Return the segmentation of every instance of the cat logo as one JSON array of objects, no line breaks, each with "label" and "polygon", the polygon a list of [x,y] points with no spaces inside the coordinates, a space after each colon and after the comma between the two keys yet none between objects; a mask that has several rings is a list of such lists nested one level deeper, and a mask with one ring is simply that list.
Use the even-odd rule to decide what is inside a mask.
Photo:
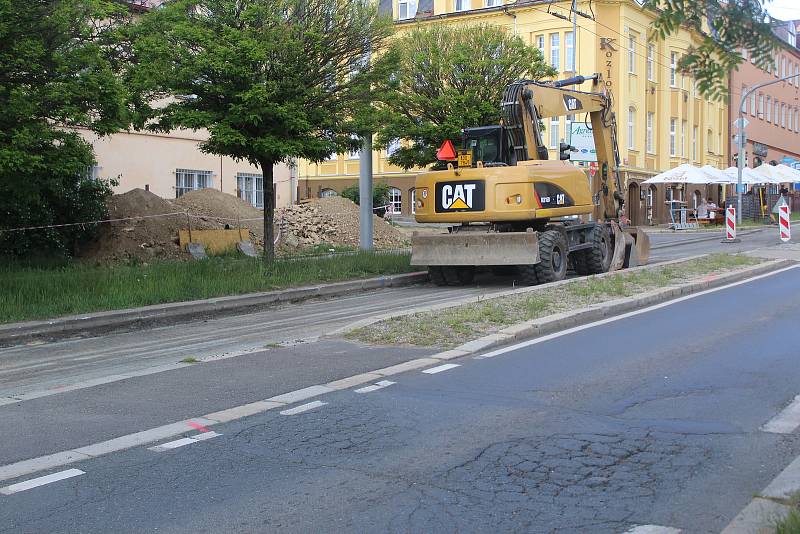
[{"label": "cat logo", "polygon": [[574,111],[582,109],[582,104],[580,100],[574,96],[564,95],[564,99],[565,107],[567,111]]},{"label": "cat logo", "polygon": [[484,183],[481,179],[477,181],[466,181],[438,183],[436,187],[436,212],[457,211],[482,211],[484,208],[484,194],[483,196]]}]

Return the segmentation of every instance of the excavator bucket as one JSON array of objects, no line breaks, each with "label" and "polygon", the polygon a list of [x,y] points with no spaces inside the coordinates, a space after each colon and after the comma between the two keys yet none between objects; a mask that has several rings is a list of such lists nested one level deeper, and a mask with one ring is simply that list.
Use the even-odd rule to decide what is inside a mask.
[{"label": "excavator bucket", "polygon": [[626,227],[623,231],[627,243],[625,257],[624,267],[633,267],[648,264],[650,253],[650,241],[648,235],[637,227]]},{"label": "excavator bucket", "polygon": [[610,221],[610,224],[614,247],[608,272],[615,271],[623,268],[625,261],[625,252],[626,248],[625,243],[625,236],[616,221]]},{"label": "excavator bucket", "polygon": [[533,231],[525,232],[461,232],[437,235],[412,235],[412,250],[411,265],[430,266],[481,266],[504,265],[531,265],[539,262],[538,235]]}]

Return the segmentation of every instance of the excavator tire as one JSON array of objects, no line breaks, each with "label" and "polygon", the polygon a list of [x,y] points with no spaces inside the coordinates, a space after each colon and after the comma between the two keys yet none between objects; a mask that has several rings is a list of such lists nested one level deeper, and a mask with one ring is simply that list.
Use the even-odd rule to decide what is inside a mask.
[{"label": "excavator tire", "polygon": [[566,279],[568,259],[567,246],[562,230],[552,229],[539,233],[539,248],[540,262],[534,265],[518,265],[521,281],[526,285],[533,285],[546,283]]},{"label": "excavator tire", "polygon": [[473,281],[475,272],[475,268],[471,266],[456,266],[452,267],[443,267],[442,269],[443,275],[448,285],[454,286],[461,285],[467,285]]},{"label": "excavator tire", "polygon": [[606,226],[599,224],[592,229],[588,241],[592,243],[592,248],[581,251],[574,255],[574,261],[576,274],[583,275],[600,274],[608,271],[611,261],[611,242],[610,235]]},{"label": "excavator tire", "polygon": [[444,286],[448,285],[447,279],[445,277],[443,272],[443,268],[438,266],[429,266],[428,271],[430,280],[437,286]]}]

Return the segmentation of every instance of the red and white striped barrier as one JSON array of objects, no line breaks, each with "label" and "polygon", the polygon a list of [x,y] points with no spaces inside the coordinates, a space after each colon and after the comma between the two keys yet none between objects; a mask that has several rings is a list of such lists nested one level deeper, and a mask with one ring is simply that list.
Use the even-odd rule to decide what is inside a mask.
[{"label": "red and white striped barrier", "polygon": [[779,215],[779,224],[780,238],[782,242],[788,242],[791,238],[791,230],[790,215],[789,206],[783,205],[778,207]]},{"label": "red and white striped barrier", "polygon": [[736,209],[733,207],[728,207],[726,210],[726,236],[727,240],[732,241],[736,239]]}]

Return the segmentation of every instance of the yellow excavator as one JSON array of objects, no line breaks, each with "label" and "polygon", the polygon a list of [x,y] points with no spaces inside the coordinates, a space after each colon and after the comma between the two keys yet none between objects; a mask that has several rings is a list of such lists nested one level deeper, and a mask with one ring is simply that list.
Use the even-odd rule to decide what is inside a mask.
[{"label": "yellow excavator", "polygon": [[[580,275],[594,274],[647,263],[651,246],[646,233],[624,224],[624,200],[620,178],[615,116],[611,109],[611,97],[604,89],[600,73],[551,82],[523,80],[509,84],[503,93],[501,124],[465,129],[456,164],[448,162],[416,176],[415,219],[421,223],[452,223],[447,234],[412,236],[412,265],[427,266],[432,281],[438,285],[470,284],[478,267],[490,267],[496,272],[515,268],[522,283],[532,285],[565,279],[569,265]],[[568,160],[573,147],[560,143],[560,161],[548,161],[548,150],[542,140],[541,124],[544,119],[565,115],[584,116],[589,116],[597,157],[597,173],[591,186],[587,174]],[[579,91],[574,87],[592,81],[592,91]]]}]

